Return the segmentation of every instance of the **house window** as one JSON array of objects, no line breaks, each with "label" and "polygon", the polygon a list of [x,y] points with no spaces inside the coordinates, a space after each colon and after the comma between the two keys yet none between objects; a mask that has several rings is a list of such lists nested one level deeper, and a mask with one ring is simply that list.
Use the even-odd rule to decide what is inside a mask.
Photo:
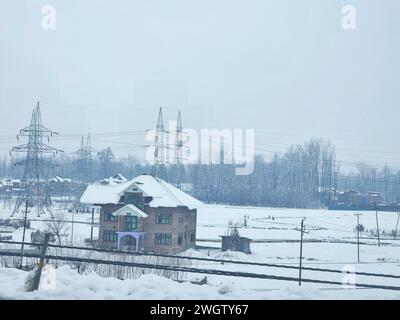
[{"label": "house window", "polygon": [[196,239],[195,235],[195,231],[192,231],[190,235],[190,238],[191,242],[195,242],[195,237]]},{"label": "house window", "polygon": [[132,204],[137,205],[138,203],[138,201],[137,196],[133,195],[127,195],[126,198],[125,203],[128,204]]},{"label": "house window", "polygon": [[135,216],[129,216],[129,214],[126,218],[126,231],[133,231],[138,229],[138,218]]},{"label": "house window", "polygon": [[125,203],[128,204],[132,204],[138,206],[142,206],[143,199],[143,195],[138,189],[134,188],[132,188],[132,189],[125,193]]},{"label": "house window", "polygon": [[172,224],[172,215],[170,214],[156,214],[156,224]]},{"label": "house window", "polygon": [[158,245],[171,245],[172,241],[172,234],[157,234],[156,232],[155,237],[155,244]]},{"label": "house window", "polygon": [[183,233],[179,233],[178,236],[178,245],[181,245],[183,241]]},{"label": "house window", "polygon": [[178,218],[178,223],[183,223],[184,221],[184,216],[182,215],[181,214]]},{"label": "house window", "polygon": [[103,240],[106,241],[115,241],[117,240],[117,236],[116,232],[108,231],[104,231],[103,236]]},{"label": "house window", "polygon": [[114,216],[112,213],[112,212],[105,211],[104,214],[104,221],[110,222],[114,222],[118,221],[118,216]]}]

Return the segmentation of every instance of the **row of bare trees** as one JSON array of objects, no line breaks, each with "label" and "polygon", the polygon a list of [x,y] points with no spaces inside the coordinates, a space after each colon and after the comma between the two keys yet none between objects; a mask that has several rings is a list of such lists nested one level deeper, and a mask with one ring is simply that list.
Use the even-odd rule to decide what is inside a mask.
[{"label": "row of bare trees", "polygon": [[[368,191],[377,191],[382,193],[383,198],[386,203],[400,203],[400,171],[386,165],[382,168],[375,168],[364,162],[357,163],[351,172],[344,172],[336,158],[335,148],[331,143],[320,139],[313,139],[302,144],[290,146],[283,154],[275,154],[271,159],[266,159],[259,155],[255,157],[254,169],[253,173],[247,176],[236,176],[235,171],[235,166],[227,164],[209,165],[198,164],[185,166],[182,173],[173,166],[167,166],[166,171],[168,181],[183,187],[204,202],[243,205],[286,207],[323,207],[333,203],[335,190],[352,190],[364,193]],[[151,173],[151,165],[143,163],[134,157],[129,157],[125,160],[120,160],[115,158],[111,149],[107,147],[93,159],[93,174],[91,181],[98,180],[119,173],[129,178],[145,173]],[[65,155],[57,168],[55,174],[77,180],[81,179],[76,159]],[[6,175],[10,170],[6,160],[0,163],[0,176]],[[13,176],[18,176],[18,172],[13,171]]]},{"label": "row of bare trees", "polygon": [[193,185],[193,195],[208,202],[225,203],[239,205],[245,205],[289,207],[315,207],[330,202],[331,192],[335,185],[335,179],[336,165],[334,148],[331,144],[318,140],[312,140],[304,144],[290,147],[283,155],[274,155],[271,161],[266,161],[261,155],[255,158],[254,172],[247,176],[235,176],[235,167],[231,165],[220,165],[208,166],[200,165],[190,166],[187,171],[188,179]]}]

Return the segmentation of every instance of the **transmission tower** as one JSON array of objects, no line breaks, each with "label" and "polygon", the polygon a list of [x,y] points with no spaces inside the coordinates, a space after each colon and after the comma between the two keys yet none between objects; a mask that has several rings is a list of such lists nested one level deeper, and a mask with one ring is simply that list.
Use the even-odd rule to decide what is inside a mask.
[{"label": "transmission tower", "polygon": [[162,108],[160,106],[159,110],[154,143],[154,156],[152,170],[152,175],[160,177],[162,179],[166,180],[166,173],[164,153],[165,145],[165,130],[163,120]]},{"label": "transmission tower", "polygon": [[25,159],[14,164],[24,166],[24,172],[22,180],[22,187],[18,194],[14,209],[11,216],[13,216],[17,213],[27,204],[32,207],[36,208],[38,217],[47,211],[52,217],[51,200],[47,187],[47,180],[45,180],[46,175],[44,171],[44,167],[53,168],[57,165],[43,156],[51,154],[54,158],[57,153],[62,151],[54,148],[44,143],[45,139],[49,143],[50,137],[58,133],[54,132],[43,126],[41,116],[39,101],[32,114],[31,121],[29,126],[20,130],[20,132],[17,136],[18,142],[20,138],[27,138],[28,142],[11,149],[10,154],[15,153],[26,153]]},{"label": "transmission tower", "polygon": [[181,112],[179,111],[178,115],[176,131],[176,163],[178,164],[182,164],[182,152],[183,142],[182,131],[183,131],[182,127]]},{"label": "transmission tower", "polygon": [[177,121],[176,131],[175,142],[175,155],[174,172],[175,172],[174,176],[176,180],[176,185],[178,188],[182,188],[182,183],[184,179],[185,173],[183,164],[182,159],[183,137],[182,121],[181,117],[181,113],[179,110]]},{"label": "transmission tower", "polygon": [[86,144],[82,135],[80,149],[75,152],[77,159],[77,166],[76,173],[80,178],[81,181],[85,182],[91,182],[93,179],[93,164],[92,153],[93,151],[91,145],[91,139],[90,134],[87,135]]}]

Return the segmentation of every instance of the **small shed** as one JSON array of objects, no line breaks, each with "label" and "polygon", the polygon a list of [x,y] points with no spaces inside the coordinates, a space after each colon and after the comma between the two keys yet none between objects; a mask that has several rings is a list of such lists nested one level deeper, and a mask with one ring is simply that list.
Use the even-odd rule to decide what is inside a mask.
[{"label": "small shed", "polygon": [[247,254],[251,254],[250,245],[250,241],[251,243],[252,239],[245,237],[240,236],[238,233],[232,233],[229,235],[220,236],[222,239],[222,245],[221,250],[223,251],[227,251],[227,250],[243,252]]}]

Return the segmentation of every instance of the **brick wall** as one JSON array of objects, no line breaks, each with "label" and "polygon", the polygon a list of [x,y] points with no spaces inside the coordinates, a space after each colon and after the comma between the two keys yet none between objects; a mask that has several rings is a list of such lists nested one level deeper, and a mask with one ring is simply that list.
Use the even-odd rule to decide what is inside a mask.
[{"label": "brick wall", "polygon": [[[191,238],[191,234],[192,232],[195,241],[196,235],[196,228],[197,210],[190,210],[185,207],[163,208],[157,208],[145,207],[145,210],[149,217],[143,220],[143,231],[145,232],[144,241],[144,249],[146,252],[165,253],[176,253],[181,252],[187,249],[195,247],[195,242]],[[172,234],[171,244],[156,244],[155,238],[157,233],[160,234]],[[156,223],[156,214],[171,214],[172,218],[171,224],[160,224]],[[178,240],[180,233],[182,237],[182,243],[178,244]]]},{"label": "brick wall", "polygon": [[114,241],[105,241],[104,238],[104,233],[107,232],[111,231],[115,232],[120,231],[119,228],[118,221],[112,222],[114,221],[105,221],[104,216],[105,216],[105,212],[114,212],[122,207],[123,207],[123,205],[119,205],[109,204],[107,205],[102,205],[100,211],[99,221],[100,225],[99,231],[98,246],[105,248],[110,248],[115,249],[116,247],[116,242]]},{"label": "brick wall", "polygon": [[[139,231],[144,232],[144,240],[142,244],[142,250],[146,252],[163,253],[178,253],[188,249],[195,247],[197,210],[190,210],[185,207],[161,208],[152,208],[146,205],[143,210],[149,215],[144,219],[139,219]],[[100,216],[100,223],[98,245],[104,248],[116,248],[116,241],[104,241],[104,232],[109,232],[126,231],[126,216],[119,216],[117,221],[105,221],[104,217],[106,212],[114,212],[124,206],[124,204],[112,205],[101,205]],[[171,224],[162,224],[156,223],[156,214],[170,214],[172,218]],[[171,244],[156,244],[156,234],[171,234]],[[125,238],[121,243],[125,249]],[[181,234],[181,242],[179,245],[178,240]]]}]

